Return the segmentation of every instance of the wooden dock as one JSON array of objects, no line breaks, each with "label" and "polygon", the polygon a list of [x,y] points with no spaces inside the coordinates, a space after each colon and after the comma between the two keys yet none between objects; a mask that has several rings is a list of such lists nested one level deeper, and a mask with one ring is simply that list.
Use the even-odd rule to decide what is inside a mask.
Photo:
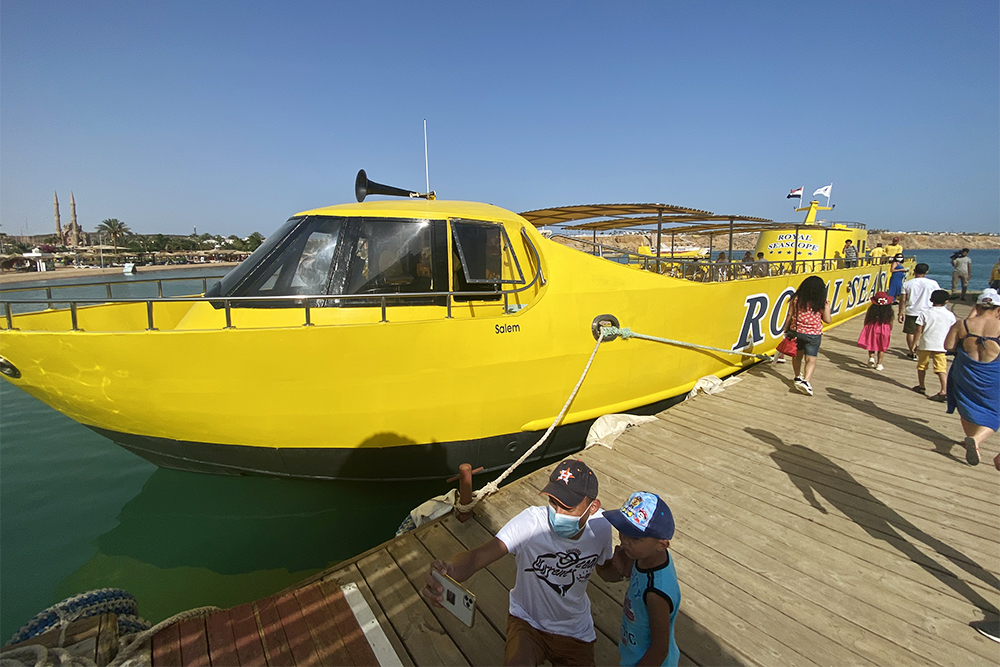
[{"label": "wooden dock", "polygon": [[[1000,648],[968,626],[1000,603],[1000,475],[990,463],[1000,438],[988,440],[980,467],[968,467],[957,441],[962,432],[956,415],[945,415],[945,406],[909,390],[916,382],[915,363],[903,357],[903,336],[897,329],[884,373],[865,368],[866,354],[854,345],[862,322],[857,318],[825,334],[810,398],[799,393],[791,385],[791,364],[755,366],[721,394],[692,399],[661,413],[656,421],[629,430],[609,449],[596,447],[580,455],[598,474],[604,508],[617,508],[634,489],[658,492],[671,505],[678,529],[671,546],[683,596],[675,631],[683,665],[997,665]],[[160,635],[154,641],[153,664],[372,664],[372,655],[342,651],[344,632],[326,634],[307,617],[319,602],[316,593],[336,595],[342,585],[356,583],[402,665],[499,665],[502,661],[509,592],[515,581],[514,559],[509,555],[467,581],[479,604],[478,620],[470,630],[442,609],[431,609],[418,595],[431,561],[480,544],[526,506],[545,503],[539,493],[552,466],[510,484],[476,508],[474,519],[463,523],[450,516],[390,541],[278,595],[271,599],[227,611],[236,651],[213,654],[213,620],[193,622],[170,631],[180,647],[175,652]],[[588,588],[596,626],[598,664],[618,664],[617,644],[625,583],[610,585],[594,576]],[[337,606],[332,603],[320,614],[326,630],[338,624]],[[197,656],[180,645],[185,636],[200,648]],[[240,643],[254,649],[245,655],[238,650]]]}]

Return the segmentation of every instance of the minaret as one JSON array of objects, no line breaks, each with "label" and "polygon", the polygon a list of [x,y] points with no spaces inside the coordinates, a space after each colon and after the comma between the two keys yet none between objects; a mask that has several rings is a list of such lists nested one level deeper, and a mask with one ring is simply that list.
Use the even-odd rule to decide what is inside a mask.
[{"label": "minaret", "polygon": [[78,246],[80,241],[79,234],[79,227],[77,222],[77,218],[74,194],[71,190],[71,225],[68,236],[69,245],[74,246]]},{"label": "minaret", "polygon": [[55,217],[56,235],[59,243],[63,242],[62,241],[62,231],[60,219],[59,204],[56,192],[54,190],[54,205]]}]

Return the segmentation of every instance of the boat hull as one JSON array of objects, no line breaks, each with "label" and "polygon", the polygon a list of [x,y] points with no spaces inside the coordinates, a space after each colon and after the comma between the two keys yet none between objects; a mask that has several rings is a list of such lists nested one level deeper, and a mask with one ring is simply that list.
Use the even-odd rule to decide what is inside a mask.
[{"label": "boat hull", "polygon": [[[56,409],[162,467],[226,474],[259,474],[326,479],[412,479],[449,477],[462,462],[492,470],[503,468],[527,450],[553,421],[580,375],[596,343],[590,327],[597,316],[609,313],[635,332],[729,350],[774,351],[790,298],[802,274],[702,284],[635,270],[544,241],[548,283],[528,307],[505,313],[500,303],[455,307],[450,318],[438,307],[388,310],[388,321],[380,321],[378,309],[314,308],[311,326],[302,326],[301,309],[245,309],[233,313],[233,328],[224,329],[224,315],[204,302],[198,312],[157,312],[158,331],[145,331],[146,311],[141,303],[79,309],[80,331],[65,331],[67,312],[51,311],[14,317],[17,331],[0,331],[3,357],[18,367],[21,377],[9,381]],[[753,362],[747,357],[638,340],[603,342],[580,391],[554,437],[536,456],[543,460],[581,449],[588,426],[601,414],[657,410],[689,391],[701,376],[728,376]],[[884,268],[878,265],[816,273],[829,283],[835,324],[865,310],[869,296],[888,279]]]}]

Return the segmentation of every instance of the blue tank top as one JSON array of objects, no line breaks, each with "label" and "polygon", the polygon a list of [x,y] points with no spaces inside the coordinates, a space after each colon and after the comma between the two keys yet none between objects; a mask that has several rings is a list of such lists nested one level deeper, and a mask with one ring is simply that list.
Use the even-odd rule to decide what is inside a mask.
[{"label": "blue tank top", "polygon": [[623,615],[619,649],[622,666],[635,666],[651,645],[650,621],[646,601],[647,594],[664,596],[671,603],[670,623],[669,650],[663,666],[677,667],[679,659],[679,651],[675,641],[674,632],[675,619],[679,608],[681,596],[672,559],[668,551],[667,563],[651,570],[642,570],[633,564],[629,586],[623,605]]}]

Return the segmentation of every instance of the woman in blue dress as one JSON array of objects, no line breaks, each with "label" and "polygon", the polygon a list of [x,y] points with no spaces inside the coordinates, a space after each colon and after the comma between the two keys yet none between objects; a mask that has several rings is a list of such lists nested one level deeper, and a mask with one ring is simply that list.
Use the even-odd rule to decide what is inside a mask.
[{"label": "woman in blue dress", "polygon": [[907,270],[903,264],[904,258],[902,254],[898,254],[892,258],[890,270],[890,279],[887,291],[892,303],[896,303],[902,291],[902,286]]},{"label": "woman in blue dress", "polygon": [[[947,392],[948,414],[958,410],[965,436],[963,443],[969,465],[977,465],[980,461],[980,445],[992,434],[1000,429],[1000,293],[988,287],[977,299],[974,316],[953,325],[945,341],[946,349],[955,349],[955,359],[948,375]],[[1000,453],[994,460],[995,467],[1000,471]]]}]

